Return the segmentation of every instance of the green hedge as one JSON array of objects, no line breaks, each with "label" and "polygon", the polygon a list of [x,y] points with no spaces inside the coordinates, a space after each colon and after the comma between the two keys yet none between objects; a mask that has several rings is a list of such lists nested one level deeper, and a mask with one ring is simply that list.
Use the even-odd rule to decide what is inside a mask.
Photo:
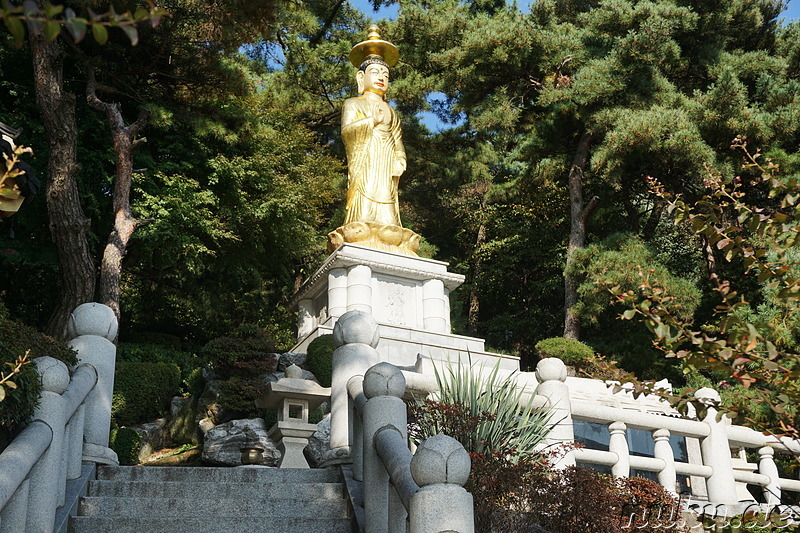
[{"label": "green hedge", "polygon": [[141,435],[133,429],[125,427],[112,430],[109,441],[110,448],[117,454],[119,461],[121,465],[135,465],[139,463],[138,455],[141,449]]},{"label": "green hedge", "polygon": [[254,378],[246,378],[239,376],[234,376],[226,380],[220,382],[220,390],[219,403],[226,411],[230,411],[232,416],[249,418],[262,416],[262,411],[256,408],[255,403],[256,399],[267,393],[267,385]]},{"label": "green hedge", "polygon": [[535,349],[540,358],[553,357],[561,359],[567,365],[578,367],[586,366],[594,362],[595,358],[594,350],[590,347],[578,341],[561,337],[555,337],[542,340],[535,345]]},{"label": "green hedge", "polygon": [[216,372],[221,379],[226,379],[234,376],[247,377],[274,372],[277,367],[277,359],[275,355],[275,345],[266,335],[259,334],[245,338],[239,337],[220,337],[208,342],[203,348],[201,353],[206,363],[213,364]]},{"label": "green hedge", "polygon": [[129,362],[118,362],[116,366],[114,390],[112,404],[112,414],[117,424],[121,426],[138,424],[150,421],[162,415],[168,408],[171,398],[177,394],[181,383],[180,371],[177,365],[171,363]]},{"label": "green hedge", "polygon": [[332,356],[334,349],[333,335],[328,334],[320,336],[311,341],[307,349],[307,358],[306,363],[311,371],[317,378],[323,387],[330,387],[332,376]]},{"label": "green hedge", "polygon": [[178,346],[166,346],[161,344],[147,343],[128,343],[120,343],[117,348],[117,361],[130,362],[157,362],[172,363],[177,365],[181,369],[182,375],[187,376],[196,368],[202,366],[202,361],[190,352],[181,351]]},{"label": "green hedge", "polygon": [[[15,364],[18,358],[29,351],[29,360],[42,356],[49,356],[65,362],[69,368],[77,364],[76,353],[64,344],[24,324],[9,317],[4,307],[0,303],[0,368],[7,373],[12,369],[6,363]],[[29,420],[38,401],[41,390],[41,385],[34,365],[30,363],[23,366],[20,373],[16,374],[11,380],[16,384],[16,388],[5,387],[6,396],[0,405],[0,428],[9,433],[14,433],[18,427]]]}]

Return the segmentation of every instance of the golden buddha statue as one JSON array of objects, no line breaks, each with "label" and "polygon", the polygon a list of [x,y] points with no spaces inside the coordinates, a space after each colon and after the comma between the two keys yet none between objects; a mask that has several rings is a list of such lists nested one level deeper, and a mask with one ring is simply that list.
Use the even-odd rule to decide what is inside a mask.
[{"label": "golden buddha statue", "polygon": [[344,103],[342,115],[342,135],[346,150],[348,165],[348,188],[344,225],[329,234],[329,252],[344,242],[349,242],[415,256],[419,246],[419,236],[411,230],[403,228],[400,219],[398,197],[398,180],[406,168],[406,156],[402,141],[399,119],[385,98],[390,78],[389,69],[399,60],[399,52],[393,44],[380,39],[377,26],[373,25],[367,40],[354,46],[350,54],[350,61],[358,70],[356,75],[359,96],[347,99]]}]

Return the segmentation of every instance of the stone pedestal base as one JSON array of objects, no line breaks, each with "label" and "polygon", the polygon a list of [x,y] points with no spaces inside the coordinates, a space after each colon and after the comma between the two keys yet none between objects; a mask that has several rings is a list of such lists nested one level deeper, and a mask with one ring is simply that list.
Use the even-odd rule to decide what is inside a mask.
[{"label": "stone pedestal base", "polygon": [[448,272],[448,263],[347,243],[338,247],[300,289],[293,300],[293,305],[298,311],[298,342],[291,351],[304,352],[311,341],[318,336],[331,333],[337,318],[349,311],[358,310],[371,314],[380,326],[381,341],[377,348],[381,361],[387,361],[406,369],[412,369],[417,361],[417,354],[422,354],[434,360],[467,362],[490,358],[493,362],[499,360],[501,368],[511,371],[519,368],[518,358],[487,353],[482,339],[451,334],[449,294],[464,282],[464,276]]},{"label": "stone pedestal base", "polygon": [[274,441],[282,456],[278,466],[281,468],[309,468],[309,464],[305,458],[303,451],[308,444],[308,439],[317,430],[316,425],[292,421],[280,421],[271,428],[268,434],[270,438]]}]

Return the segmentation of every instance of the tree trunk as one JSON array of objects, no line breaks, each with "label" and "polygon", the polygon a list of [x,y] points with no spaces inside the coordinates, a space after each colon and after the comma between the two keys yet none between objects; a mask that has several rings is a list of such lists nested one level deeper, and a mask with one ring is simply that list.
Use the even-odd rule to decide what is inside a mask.
[{"label": "tree trunk", "polygon": [[468,330],[471,335],[477,335],[478,331],[480,303],[479,293],[478,292],[477,281],[482,272],[482,259],[480,253],[480,249],[485,242],[485,224],[481,223],[478,229],[475,247],[475,260],[473,274],[473,280],[470,287],[469,298],[468,321]]},{"label": "tree trunk", "polygon": [[76,161],[77,129],[74,95],[64,91],[62,77],[63,66],[61,50],[57,41],[47,42],[43,35],[30,34],[30,39],[37,104],[47,135],[49,147],[46,193],[46,198],[51,236],[56,246],[62,282],[56,305],[46,327],[46,332],[55,338],[66,339],[69,316],[76,306],[93,300],[95,286],[95,270],[86,235],[90,222],[82,211],[76,179],[77,165]]},{"label": "tree trunk", "polygon": [[579,281],[571,272],[570,267],[575,251],[585,246],[586,221],[598,204],[599,198],[595,196],[588,205],[584,205],[582,183],[584,169],[588,160],[589,147],[592,141],[592,132],[586,132],[580,139],[569,174],[568,184],[571,212],[571,222],[564,279],[565,293],[565,311],[564,338],[579,340],[580,336],[580,320],[573,308],[579,299],[577,292]]},{"label": "tree trunk", "polygon": [[92,109],[105,113],[112,138],[116,162],[116,172],[112,194],[112,205],[114,213],[114,225],[109,235],[101,262],[98,293],[98,301],[110,307],[119,319],[120,315],[120,293],[122,261],[127,252],[127,245],[139,222],[131,215],[130,202],[130,193],[132,181],[132,155],[136,142],[136,135],[147,122],[148,116],[144,112],[131,126],[126,126],[118,104],[102,102],[96,95],[97,84],[93,70],[89,67],[86,93],[87,101]]},{"label": "tree trunk", "polygon": [[479,223],[473,255],[474,259],[474,263],[472,281],[469,294],[468,315],[468,332],[472,335],[478,335],[480,303],[480,297],[477,284],[482,272],[482,265],[481,248],[484,244],[486,239],[486,212],[487,195],[489,188],[489,182],[483,179],[476,182],[474,191],[479,199]]}]

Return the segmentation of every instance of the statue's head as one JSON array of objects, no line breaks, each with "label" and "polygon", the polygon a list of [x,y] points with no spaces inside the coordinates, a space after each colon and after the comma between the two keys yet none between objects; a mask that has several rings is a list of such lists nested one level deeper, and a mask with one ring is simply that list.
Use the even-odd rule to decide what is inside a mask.
[{"label": "statue's head", "polygon": [[389,66],[381,57],[373,56],[363,61],[358,70],[356,76],[359,94],[366,92],[373,92],[384,98],[389,86]]},{"label": "statue's head", "polygon": [[395,65],[399,58],[399,51],[394,45],[380,38],[377,26],[373,24],[369,30],[368,39],[354,46],[350,53],[350,62],[358,68],[357,76],[358,93],[373,92],[384,97],[389,85],[389,68]]}]

